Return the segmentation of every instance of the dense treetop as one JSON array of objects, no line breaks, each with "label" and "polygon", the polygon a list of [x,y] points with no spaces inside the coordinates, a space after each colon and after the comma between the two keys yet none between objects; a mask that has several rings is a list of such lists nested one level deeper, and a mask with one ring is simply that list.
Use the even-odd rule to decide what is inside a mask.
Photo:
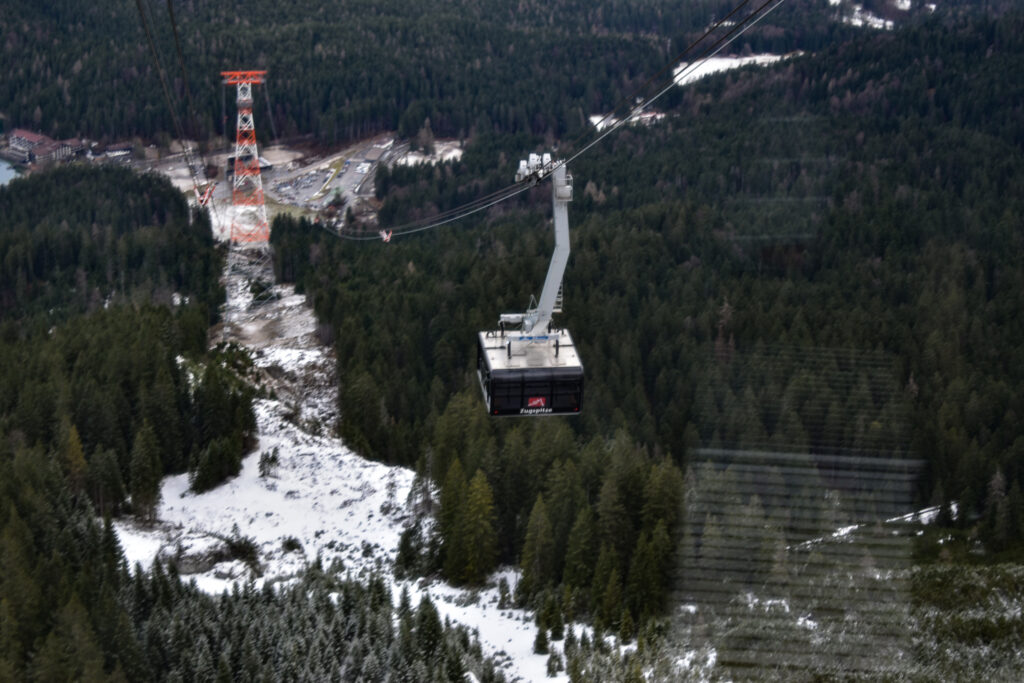
[{"label": "dense treetop", "polygon": [[[570,210],[574,248],[565,282],[565,325],[572,331],[588,374],[584,412],[566,423],[580,449],[621,429],[653,454],[668,454],[682,467],[705,446],[868,453],[876,457],[922,457],[927,463],[918,492],[919,503],[961,501],[959,522],[980,532],[996,550],[1021,539],[1024,385],[1020,309],[1024,164],[1020,80],[1005,77],[1024,66],[1021,15],[935,21],[901,32],[873,34],[774,66],[725,75],[669,97],[670,116],[662,126],[626,128],[572,166],[577,196]],[[352,243],[288,218],[274,223],[279,273],[304,285],[320,315],[336,326],[344,435],[384,460],[411,463],[423,456],[423,437],[434,434],[429,462],[435,479],[446,489],[451,461],[436,441],[445,417],[474,387],[475,330],[491,328],[498,313],[520,309],[542,281],[551,244],[543,217],[550,199],[545,185],[479,219],[387,245]],[[480,136],[459,163],[438,168],[398,169],[378,174],[383,223],[392,224],[451,208],[494,187],[508,184],[517,157],[542,148],[538,138]],[[500,529],[503,490],[515,492],[515,518],[526,525],[542,491],[514,485],[508,471],[488,467],[488,452],[505,464],[524,428],[499,422],[477,428],[471,411],[459,424],[465,433],[461,480],[483,468],[494,491]],[[545,463],[572,461],[580,469],[582,456],[571,449]],[[585,499],[595,506],[603,486]],[[620,581],[629,568],[620,553]],[[573,512],[555,522],[572,526]],[[522,559],[525,547],[505,551]]]},{"label": "dense treetop", "polygon": [[[497,0],[308,2],[248,2],[244,9],[207,0],[174,3],[195,113],[188,115],[187,134],[202,138],[223,133],[220,71],[235,68],[266,68],[274,119],[281,136],[312,136],[328,144],[387,130],[413,135],[428,121],[435,135],[464,137],[483,132],[528,130],[559,137],[584,126],[586,116],[607,109],[657,71],[714,20],[725,16],[734,5],[720,0],[614,2],[610,0],[506,3]],[[0,24],[5,43],[0,53],[0,100],[8,127],[24,126],[57,136],[84,135],[101,140],[140,136],[155,140],[175,133],[135,4],[105,0],[87,5],[61,0],[43,6],[30,2],[9,2]],[[734,47],[784,52],[796,49],[816,49],[853,32],[835,21],[823,4],[793,0]],[[164,2],[143,2],[182,116],[186,115],[185,85],[176,62],[172,30]],[[257,91],[257,129],[269,136],[264,96]],[[228,93],[228,130],[233,122],[233,93]]]},{"label": "dense treetop", "polygon": [[211,321],[222,294],[219,282],[219,262],[206,215],[192,216],[183,196],[162,178],[113,167],[93,168],[72,165],[16,181],[0,190],[0,312],[9,331],[16,320],[22,326],[36,318],[52,323],[73,315],[133,301],[152,300],[161,303],[192,301],[203,318]]}]

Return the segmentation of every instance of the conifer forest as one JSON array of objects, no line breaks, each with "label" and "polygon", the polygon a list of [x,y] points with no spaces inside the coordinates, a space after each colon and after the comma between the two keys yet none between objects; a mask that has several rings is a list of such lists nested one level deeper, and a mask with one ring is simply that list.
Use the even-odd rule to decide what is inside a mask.
[{"label": "conifer forest", "polygon": [[[235,135],[218,72],[242,63],[271,73],[257,116],[275,123],[274,137],[323,151],[386,133],[417,148],[457,139],[463,156],[441,164],[380,164],[371,183],[375,220],[351,219],[337,229],[303,212],[271,212],[272,275],[305,296],[336,362],[336,423],[324,427],[363,458],[416,473],[393,563],[364,576],[318,555],[280,583],[258,581],[261,551],[241,520],[223,547],[251,576],[218,595],[205,590],[171,561],[129,564],[115,524],[159,525],[165,477],[187,476],[190,494],[213,496],[255,458],[264,477],[279,461],[259,445],[258,402],[274,396],[258,382],[249,350],[211,339],[223,316],[230,246],[215,239],[212,214],[158,174],[116,164],[60,163],[0,185],[0,681],[503,681],[502,655],[409,586],[440,581],[471,596],[498,590],[500,611],[522,610],[551,679],[578,681],[771,680],[1013,680],[1024,667],[1024,11],[1013,2],[870,0],[857,10],[891,22],[879,28],[850,21],[846,1],[788,0],[726,50],[736,56],[771,54],[782,58],[665,89],[652,124],[623,126],[595,144],[591,115],[625,112],[655,75],[735,5],[717,0],[656,0],[249,2],[241,6],[200,0],[137,3],[0,0],[0,133],[22,130],[164,149],[183,132],[210,152]],[[552,250],[550,188],[543,182],[463,220],[404,236],[400,228],[443,216],[511,184],[519,158],[548,151],[572,160],[571,247],[556,324],[571,331],[587,376],[582,411],[575,417],[493,418],[485,410],[478,381],[476,335],[538,295]],[[186,128],[176,129],[139,17],[149,20]],[[394,241],[364,240],[393,226]],[[177,48],[190,80],[173,68]]]}]

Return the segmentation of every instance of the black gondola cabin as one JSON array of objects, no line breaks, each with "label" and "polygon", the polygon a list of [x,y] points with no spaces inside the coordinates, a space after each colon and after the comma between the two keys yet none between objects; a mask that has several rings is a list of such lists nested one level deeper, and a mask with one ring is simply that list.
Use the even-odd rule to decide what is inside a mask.
[{"label": "black gondola cabin", "polygon": [[479,332],[477,372],[487,409],[492,416],[520,416],[575,415],[581,411],[583,394],[583,368],[569,333],[564,330],[553,330],[548,334],[533,338],[496,331]]}]

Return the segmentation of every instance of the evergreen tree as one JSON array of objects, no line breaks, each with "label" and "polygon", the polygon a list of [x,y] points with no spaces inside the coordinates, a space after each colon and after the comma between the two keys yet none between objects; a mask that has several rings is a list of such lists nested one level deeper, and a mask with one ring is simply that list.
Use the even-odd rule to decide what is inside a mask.
[{"label": "evergreen tree", "polygon": [[562,575],[571,529],[576,520],[578,511],[587,504],[586,498],[576,466],[571,460],[564,460],[555,463],[550,469],[545,493],[553,532],[555,566],[554,571],[556,577]]},{"label": "evergreen tree", "polygon": [[539,625],[533,644],[533,650],[534,654],[547,654],[549,650],[548,645],[547,630],[544,625]]},{"label": "evergreen tree", "polygon": [[10,609],[7,598],[3,596],[0,600],[0,681],[17,681],[20,670],[20,662],[23,650],[18,638],[18,625]]},{"label": "evergreen tree", "polygon": [[95,634],[89,622],[89,616],[77,595],[73,595],[58,615],[56,625],[48,635],[33,663],[35,678],[46,681],[69,680],[94,681],[99,682],[107,679],[103,671],[103,653],[96,640]]},{"label": "evergreen tree", "polygon": [[616,469],[610,469],[605,477],[597,503],[597,522],[598,538],[601,544],[606,544],[615,549],[618,559],[627,557],[634,544],[634,535],[631,521],[623,501]]},{"label": "evergreen tree", "polygon": [[546,671],[548,677],[554,677],[565,668],[564,667],[561,656],[559,655],[557,651],[551,651],[546,663]]},{"label": "evergreen tree", "polygon": [[467,552],[466,539],[461,536],[459,525],[463,517],[463,509],[467,502],[467,486],[460,459],[456,457],[449,468],[441,492],[438,518],[439,534],[442,540],[442,549],[445,574],[453,581],[459,581],[467,562]]},{"label": "evergreen tree", "polygon": [[414,633],[418,652],[425,661],[435,661],[443,638],[442,624],[436,608],[430,598],[424,593],[416,612]]},{"label": "evergreen tree", "polygon": [[563,580],[566,585],[575,588],[582,589],[589,588],[593,573],[596,544],[593,516],[589,506],[583,506],[577,515],[569,536],[568,545],[565,558],[565,568],[563,574]]},{"label": "evergreen tree", "polygon": [[620,643],[627,643],[631,642],[635,634],[635,628],[631,612],[629,608],[623,607],[619,620],[619,630],[618,635]]},{"label": "evergreen tree", "polygon": [[614,629],[620,626],[621,617],[623,609],[622,588],[620,575],[618,567],[613,567],[601,599],[600,608],[601,623],[605,626]]},{"label": "evergreen tree", "polygon": [[61,465],[67,479],[69,487],[73,493],[78,494],[85,492],[88,466],[85,459],[82,443],[77,428],[69,423],[65,423],[63,430],[65,434],[61,450]]},{"label": "evergreen tree", "polygon": [[530,515],[520,566],[523,572],[519,587],[522,595],[528,599],[554,581],[554,542],[551,525],[542,494],[538,495]]},{"label": "evergreen tree", "polygon": [[155,521],[156,509],[160,500],[160,488],[162,468],[159,458],[159,450],[154,433],[148,422],[144,422],[136,434],[132,451],[130,484],[133,510],[143,521],[150,522]]},{"label": "evergreen tree", "polygon": [[469,486],[467,499],[460,513],[461,520],[458,524],[460,540],[464,544],[466,562],[461,574],[462,580],[468,583],[477,584],[481,583],[493,568],[496,560],[497,542],[494,526],[494,508],[491,488],[482,470],[477,470]]},{"label": "evergreen tree", "polygon": [[100,448],[92,457],[88,464],[88,490],[99,515],[106,516],[116,514],[125,496],[124,486],[115,452],[111,449]]},{"label": "evergreen tree", "polygon": [[605,627],[609,624],[604,618],[603,600],[614,570],[617,581],[619,560],[613,547],[607,544],[602,544],[598,555],[598,559],[595,565],[590,592],[590,604],[596,622],[600,620]]},{"label": "evergreen tree", "polygon": [[670,582],[672,578],[675,559],[673,545],[668,533],[664,522],[659,521],[651,533],[649,545],[656,569],[655,595],[651,603],[658,609],[663,604],[664,596],[670,588]]},{"label": "evergreen tree", "polygon": [[666,458],[651,468],[644,490],[643,527],[650,532],[659,521],[664,521],[668,532],[672,534],[682,514],[683,477],[679,470],[670,460]]},{"label": "evergreen tree", "polygon": [[662,582],[661,570],[645,531],[638,540],[637,546],[632,555],[626,587],[626,601],[630,609],[642,620],[656,613],[660,605]]}]

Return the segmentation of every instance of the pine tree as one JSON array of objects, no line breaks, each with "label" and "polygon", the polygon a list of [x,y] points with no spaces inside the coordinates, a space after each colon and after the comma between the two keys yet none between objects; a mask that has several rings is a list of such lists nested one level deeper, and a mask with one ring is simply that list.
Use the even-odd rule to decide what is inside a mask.
[{"label": "pine tree", "polygon": [[602,601],[612,572],[617,569],[619,562],[618,557],[613,547],[602,543],[594,569],[590,592],[590,603],[592,612],[596,620],[602,616]]},{"label": "pine tree", "polygon": [[[7,523],[0,534],[0,579],[7,610],[11,620],[5,627],[8,631],[7,640],[27,647],[43,634],[49,619],[43,590],[35,571],[35,552],[32,533],[20,516],[12,500],[7,516]],[[20,666],[21,662],[16,661],[15,665]]]},{"label": "pine tree", "polygon": [[499,541],[499,556],[503,562],[515,562],[521,551],[521,542],[525,535],[528,518],[524,509],[534,497],[530,492],[535,490],[535,477],[531,476],[523,433],[525,428],[517,426],[509,432],[502,447],[500,459],[503,466],[503,475],[496,483],[496,505],[498,517]]},{"label": "pine tree", "polygon": [[631,662],[627,662],[628,669],[623,680],[623,683],[646,683],[647,678],[645,676],[640,662],[635,659]]},{"label": "pine tree", "polygon": [[35,677],[41,680],[63,680],[102,681],[106,678],[103,672],[103,654],[89,621],[88,613],[79,600],[77,594],[73,594],[71,598],[61,611],[56,624],[50,632],[33,662]]},{"label": "pine tree", "polygon": [[597,503],[597,526],[599,542],[613,547],[620,559],[627,557],[634,544],[634,531],[623,500],[615,468],[609,470],[605,477]]},{"label": "pine tree", "polygon": [[499,580],[498,586],[499,592],[499,596],[498,609],[506,609],[510,607],[510,592],[508,582],[506,578],[503,575]]},{"label": "pine tree", "polygon": [[587,680],[585,674],[588,672],[583,663],[584,655],[577,653],[570,656],[567,666],[567,671],[570,683],[583,683]]},{"label": "pine tree", "polygon": [[642,533],[632,555],[626,588],[626,602],[642,621],[652,615],[657,609],[659,604],[661,581],[659,574],[659,569],[646,533]]},{"label": "pine tree", "polygon": [[125,496],[124,485],[117,462],[117,457],[112,449],[99,449],[92,457],[88,465],[88,487],[89,493],[100,515],[105,516],[116,514]]},{"label": "pine tree", "polygon": [[623,608],[621,580],[618,567],[613,567],[603,594],[600,606],[602,622],[606,626],[613,629],[619,626],[621,615]]},{"label": "pine tree", "polygon": [[997,551],[1005,548],[1009,544],[1012,522],[1009,501],[1006,491],[1006,481],[1001,469],[997,469],[989,482],[985,514],[985,529],[991,546]]},{"label": "pine tree", "polygon": [[559,655],[557,651],[551,651],[546,664],[546,668],[547,676],[552,678],[558,675],[564,668],[561,656]]},{"label": "pine tree", "polygon": [[159,451],[155,435],[148,422],[144,422],[135,437],[131,460],[131,485],[132,505],[136,514],[146,522],[155,521],[156,509],[160,499],[160,488],[162,469],[159,458]]},{"label": "pine tree", "polygon": [[558,606],[556,601],[554,613],[550,621],[551,639],[554,641],[563,640],[565,627],[562,611]]},{"label": "pine tree", "polygon": [[583,506],[577,515],[569,536],[565,559],[565,565],[563,575],[563,582],[573,588],[589,588],[592,577],[596,544],[593,514],[589,506]]},{"label": "pine tree", "polygon": [[553,581],[554,560],[553,555],[554,545],[551,526],[542,494],[538,496],[530,515],[522,556],[521,567],[523,572],[519,587],[522,594],[527,598],[531,597]]},{"label": "pine tree", "polygon": [[548,654],[548,645],[547,630],[543,624],[538,627],[533,646],[533,652],[536,654]]},{"label": "pine tree", "polygon": [[427,661],[436,661],[437,650],[443,639],[442,625],[436,608],[429,597],[424,594],[417,609],[414,630],[417,649],[421,656]]},{"label": "pine tree", "polygon": [[18,637],[18,627],[6,597],[1,597],[0,602],[0,681],[14,681],[19,679],[20,665],[23,653],[23,649]]},{"label": "pine tree", "polygon": [[579,510],[587,504],[586,495],[581,484],[579,474],[572,460],[565,460],[555,464],[549,471],[545,492],[548,510],[553,532],[555,566],[554,571],[556,578],[562,575],[569,537]]},{"label": "pine tree", "polygon": [[442,540],[442,549],[444,556],[444,568],[446,576],[453,581],[459,581],[466,564],[466,540],[459,533],[459,523],[462,518],[462,511],[466,504],[467,486],[460,459],[456,457],[449,468],[441,493],[440,508],[438,517],[439,525],[439,533]]},{"label": "pine tree", "polygon": [[618,636],[621,643],[626,644],[631,642],[635,634],[635,628],[631,612],[628,608],[623,606],[619,620],[619,631]]},{"label": "pine tree", "polygon": [[670,588],[670,582],[672,578],[674,558],[672,544],[665,523],[660,520],[655,526],[650,537],[650,547],[657,571],[657,587],[658,591],[653,604],[660,607],[665,594]]},{"label": "pine tree", "polygon": [[186,454],[178,404],[179,400],[169,366],[169,362],[157,362],[152,386],[147,390],[142,392],[141,407],[143,413],[156,432],[161,449],[161,459],[169,472],[181,472],[187,464],[183,459]]},{"label": "pine tree", "polygon": [[682,514],[683,478],[679,469],[667,458],[651,468],[644,490],[643,529],[651,531],[660,519],[666,524],[669,534],[673,532]]},{"label": "pine tree", "polygon": [[62,430],[64,435],[61,451],[61,464],[71,491],[75,494],[80,494],[85,490],[88,467],[84,455],[83,447],[77,428],[67,422]]},{"label": "pine tree", "polygon": [[483,471],[478,470],[471,481],[466,502],[460,514],[459,528],[460,542],[464,544],[465,565],[461,573],[461,579],[467,583],[478,584],[482,582],[493,568],[496,560],[497,542],[494,526],[494,510],[492,490]]}]

